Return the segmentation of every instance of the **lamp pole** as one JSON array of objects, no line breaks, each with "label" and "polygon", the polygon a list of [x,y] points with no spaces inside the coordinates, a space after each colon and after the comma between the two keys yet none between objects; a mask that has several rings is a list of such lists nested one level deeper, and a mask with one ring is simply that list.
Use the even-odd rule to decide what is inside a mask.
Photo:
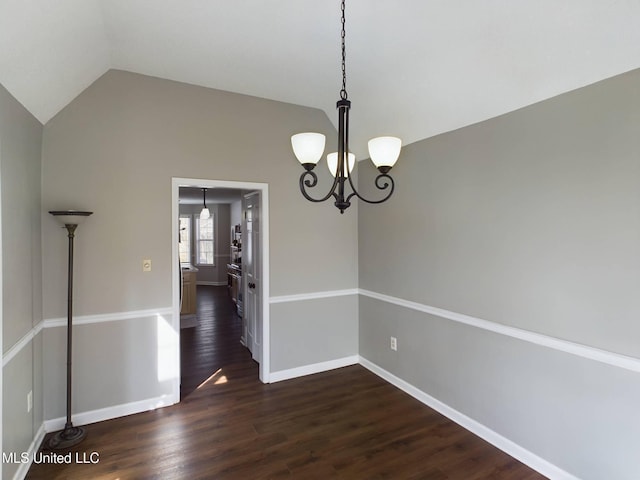
[{"label": "lamp pole", "polygon": [[66,377],[67,384],[66,393],[66,422],[63,430],[57,433],[50,439],[48,444],[50,448],[58,450],[68,448],[81,442],[86,436],[85,428],[73,426],[71,415],[72,409],[72,343],[73,293],[74,242],[75,236],[75,232],[79,223],[93,213],[91,212],[72,211],[54,211],[48,212],[57,217],[67,230],[68,236],[68,273],[67,318],[67,346]]}]

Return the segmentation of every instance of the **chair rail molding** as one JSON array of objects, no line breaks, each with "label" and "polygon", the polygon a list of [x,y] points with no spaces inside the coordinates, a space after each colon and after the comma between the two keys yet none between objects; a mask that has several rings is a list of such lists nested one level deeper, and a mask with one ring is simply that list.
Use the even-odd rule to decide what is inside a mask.
[{"label": "chair rail molding", "polygon": [[553,349],[628,370],[640,373],[640,359],[593,347],[526,330],[497,323],[423,304],[363,289],[359,289],[359,293],[364,296],[450,320],[467,325]]}]

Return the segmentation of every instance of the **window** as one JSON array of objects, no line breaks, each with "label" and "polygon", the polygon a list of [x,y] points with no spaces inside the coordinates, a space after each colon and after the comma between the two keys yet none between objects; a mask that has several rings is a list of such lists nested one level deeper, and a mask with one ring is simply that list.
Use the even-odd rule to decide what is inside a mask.
[{"label": "window", "polygon": [[195,226],[196,260],[196,264],[201,265],[214,265],[214,231],[213,212],[207,220],[200,220],[199,214],[195,216]]},{"label": "window", "polygon": [[191,215],[181,215],[179,218],[179,253],[180,263],[191,263]]}]

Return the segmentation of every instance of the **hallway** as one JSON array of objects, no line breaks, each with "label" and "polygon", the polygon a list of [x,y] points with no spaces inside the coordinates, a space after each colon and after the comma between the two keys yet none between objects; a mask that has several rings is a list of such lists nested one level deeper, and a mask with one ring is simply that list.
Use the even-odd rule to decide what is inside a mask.
[{"label": "hallway", "polygon": [[240,344],[242,325],[242,320],[236,313],[235,305],[228,296],[227,286],[197,286],[197,301],[196,326],[180,329],[181,356],[181,390],[180,395],[181,401],[188,396],[213,374],[224,366],[251,361],[251,356],[248,350]]}]

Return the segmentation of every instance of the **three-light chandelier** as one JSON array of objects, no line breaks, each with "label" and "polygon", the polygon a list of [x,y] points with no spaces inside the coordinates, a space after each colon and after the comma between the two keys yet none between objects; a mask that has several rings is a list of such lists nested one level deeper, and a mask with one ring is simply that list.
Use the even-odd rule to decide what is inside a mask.
[{"label": "three-light chandelier", "polygon": [[[351,173],[355,165],[355,155],[349,152],[349,111],[352,103],[347,99],[346,82],[345,16],[345,15],[345,0],[341,1],[341,22],[342,86],[339,99],[336,106],[338,110],[338,151],[327,155],[327,163],[330,171],[334,178],[333,184],[330,190],[324,197],[314,198],[307,192],[307,188],[314,188],[318,182],[317,175],[313,170],[323,154],[325,146],[325,138],[324,134],[308,132],[296,134],[290,138],[295,155],[305,170],[300,177],[300,190],[306,199],[313,202],[323,202],[334,196],[334,205],[342,212],[351,205],[350,200],[355,196],[365,202],[375,204],[384,202],[392,195],[395,185],[393,179],[388,173],[397,161],[401,147],[401,140],[396,137],[386,136],[374,138],[368,142],[369,156],[380,173],[375,180],[375,187],[383,191],[387,190],[386,195],[379,199],[371,200],[364,197],[355,188]],[[345,192],[347,182],[352,192]]]}]

